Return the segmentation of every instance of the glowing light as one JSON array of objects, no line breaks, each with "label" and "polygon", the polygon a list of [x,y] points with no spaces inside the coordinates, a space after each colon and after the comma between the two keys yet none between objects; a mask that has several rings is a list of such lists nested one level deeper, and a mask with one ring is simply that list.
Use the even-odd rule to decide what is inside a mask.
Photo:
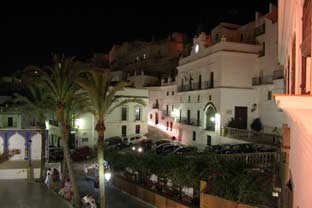
[{"label": "glowing light", "polygon": [[138,149],[138,152],[142,152],[143,150],[140,146]]},{"label": "glowing light", "polygon": [[135,151],[137,149],[134,147],[132,147],[132,150]]},{"label": "glowing light", "polygon": [[76,119],[75,124],[78,129],[82,127],[83,125],[83,120],[81,119]]},{"label": "glowing light", "polygon": [[210,120],[213,122],[215,122],[215,117],[211,117]]},{"label": "glowing light", "polygon": [[112,174],[109,172],[105,172],[104,175],[104,177],[108,182],[111,178]]},{"label": "glowing light", "polygon": [[198,53],[199,51],[199,45],[197,43],[195,46],[195,53]]}]

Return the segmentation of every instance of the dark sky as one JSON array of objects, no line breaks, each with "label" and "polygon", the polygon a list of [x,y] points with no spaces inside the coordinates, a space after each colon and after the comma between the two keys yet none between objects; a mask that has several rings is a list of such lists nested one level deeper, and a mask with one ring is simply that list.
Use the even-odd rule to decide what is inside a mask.
[{"label": "dark sky", "polygon": [[219,0],[221,6],[217,6],[208,8],[192,6],[185,8],[162,8],[160,7],[151,9],[133,8],[82,8],[60,9],[43,8],[30,10],[22,9],[17,9],[6,11],[11,15],[6,15],[0,25],[2,35],[4,35],[0,48],[2,60],[0,64],[1,74],[8,73],[21,69],[27,65],[40,65],[48,63],[52,53],[64,53],[68,56],[90,56],[95,52],[108,52],[113,44],[124,41],[139,40],[151,40],[153,36],[157,39],[165,38],[171,31],[183,32],[187,34],[191,37],[195,35],[199,24],[202,24],[207,32],[221,21],[242,24],[254,20],[256,10],[263,12],[268,11],[269,2],[276,4],[276,0],[248,0],[249,3],[239,4],[234,0],[235,4],[228,4],[228,1]]}]

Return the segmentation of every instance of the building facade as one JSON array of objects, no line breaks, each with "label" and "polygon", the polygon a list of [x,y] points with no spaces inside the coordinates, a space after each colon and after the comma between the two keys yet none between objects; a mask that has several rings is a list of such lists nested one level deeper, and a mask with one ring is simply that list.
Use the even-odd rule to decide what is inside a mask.
[{"label": "building facade", "polygon": [[[136,103],[128,103],[113,110],[112,112],[105,116],[105,139],[111,137],[120,136],[118,137],[127,138],[132,137],[140,135],[141,137],[147,133],[147,113],[148,95],[148,91],[145,89],[125,88],[124,90],[120,91],[115,95],[119,97],[119,101],[127,99],[135,99],[133,98],[142,99],[146,104],[146,106],[141,105]],[[85,113],[76,118],[72,129],[71,136],[74,142],[71,147],[77,147],[86,146],[95,147],[97,144],[97,133],[95,130],[97,120],[92,113]],[[62,146],[61,135],[60,129],[57,127],[57,123],[50,123],[49,127],[49,144],[51,148],[58,148]]]},{"label": "building facade", "polygon": [[312,4],[311,0],[286,0],[279,1],[278,28],[278,57],[279,63],[283,66],[285,77],[285,94],[276,94],[275,99],[277,104],[285,113],[288,116],[283,129],[283,144],[282,149],[285,153],[286,157],[284,167],[284,176],[282,182],[282,207],[307,208],[312,206],[312,200],[311,196],[312,190],[312,181],[310,177],[312,171],[312,167],[311,163],[312,159],[312,96],[311,83],[312,85],[311,50],[311,34],[312,26],[311,22]]},{"label": "building facade", "polygon": [[234,122],[234,127],[240,129],[251,130],[250,126],[256,118],[260,118],[264,127],[263,131],[269,133],[277,129],[281,129],[283,121],[283,113],[277,108],[272,97],[272,93],[283,92],[283,73],[279,76],[273,76],[281,71],[277,59],[277,8],[271,4],[268,14],[261,16],[257,13],[255,21],[243,26],[226,23],[221,23],[212,30],[210,34],[200,33],[193,41],[193,45],[190,55],[181,59],[177,68],[177,76],[172,79],[162,80],[161,87],[149,87],[150,104],[149,109],[149,124],[158,126],[185,144],[200,146],[237,142],[239,141],[221,136],[223,128]]}]

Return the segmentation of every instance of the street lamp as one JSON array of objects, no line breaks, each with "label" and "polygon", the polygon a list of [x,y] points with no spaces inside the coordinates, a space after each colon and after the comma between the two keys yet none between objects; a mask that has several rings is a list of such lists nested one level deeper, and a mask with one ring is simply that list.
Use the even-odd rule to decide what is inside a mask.
[{"label": "street lamp", "polygon": [[104,179],[105,177],[106,181],[109,181],[110,180],[112,175],[111,172],[105,172],[104,175]]}]

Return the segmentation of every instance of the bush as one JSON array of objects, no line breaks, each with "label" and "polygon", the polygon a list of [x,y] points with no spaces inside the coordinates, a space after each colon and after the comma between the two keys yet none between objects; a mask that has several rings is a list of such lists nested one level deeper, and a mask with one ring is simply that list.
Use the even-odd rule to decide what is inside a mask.
[{"label": "bush", "polygon": [[251,129],[255,131],[261,131],[263,128],[262,122],[261,122],[260,118],[256,118],[252,123],[251,125]]}]

